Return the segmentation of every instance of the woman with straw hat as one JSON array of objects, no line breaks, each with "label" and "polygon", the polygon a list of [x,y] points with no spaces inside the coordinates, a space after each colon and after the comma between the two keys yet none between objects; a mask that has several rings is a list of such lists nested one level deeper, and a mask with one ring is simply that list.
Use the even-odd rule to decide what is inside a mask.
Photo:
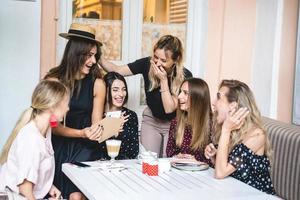
[{"label": "woman with straw hat", "polygon": [[102,78],[99,67],[96,65],[96,61],[100,58],[101,54],[100,48],[101,44],[95,37],[95,30],[91,27],[87,25],[73,23],[67,33],[58,34],[62,37],[69,39],[64,52],[60,65],[50,70],[44,79],[53,79],[61,82],[67,86],[71,92],[70,109],[65,118],[65,126],[60,124],[54,130],[53,145],[55,152],[56,171],[55,172],[54,184],[60,189],[64,198],[69,199],[86,199],[80,191],[64,174],[61,170],[62,163],[79,162],[99,159],[100,154],[97,141],[101,137],[102,131],[99,122],[102,119],[104,108],[106,89],[105,84]]}]

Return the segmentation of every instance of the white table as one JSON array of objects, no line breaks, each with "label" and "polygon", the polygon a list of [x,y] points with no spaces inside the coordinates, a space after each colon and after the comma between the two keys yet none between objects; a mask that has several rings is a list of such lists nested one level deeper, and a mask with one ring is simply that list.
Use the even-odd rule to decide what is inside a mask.
[{"label": "white table", "polygon": [[128,199],[153,200],[158,200],[197,199],[237,199],[241,200],[246,199],[265,200],[278,199],[276,196],[268,195],[231,177],[220,180],[213,178],[213,169],[209,169],[204,171],[197,171],[192,172],[179,170],[173,168],[170,172],[164,173],[154,178],[141,173],[141,165],[135,160],[123,160],[125,161],[120,161],[131,168],[121,171],[116,171],[110,172],[92,168],[79,168],[73,165],[67,163],[63,164],[62,169],[63,171],[72,181],[90,200],[107,199],[117,199],[124,200]]}]

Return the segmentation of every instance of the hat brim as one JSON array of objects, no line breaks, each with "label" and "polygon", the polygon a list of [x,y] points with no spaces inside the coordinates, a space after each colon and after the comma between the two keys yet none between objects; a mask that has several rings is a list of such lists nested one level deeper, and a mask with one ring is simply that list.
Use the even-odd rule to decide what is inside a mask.
[{"label": "hat brim", "polygon": [[86,39],[88,40],[97,42],[100,46],[104,45],[99,41],[90,37],[80,35],[71,33],[61,33],[58,35],[66,39],[71,39],[73,37]]}]

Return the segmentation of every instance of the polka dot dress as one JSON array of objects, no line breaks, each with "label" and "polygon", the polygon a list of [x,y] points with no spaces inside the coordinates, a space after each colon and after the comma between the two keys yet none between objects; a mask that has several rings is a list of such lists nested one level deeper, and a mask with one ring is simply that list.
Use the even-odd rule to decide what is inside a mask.
[{"label": "polka dot dress", "polygon": [[261,191],[265,192],[269,194],[275,194],[269,171],[270,171],[270,163],[268,157],[265,155],[260,155],[262,156],[256,154],[250,149],[242,143],[235,146],[229,156],[229,163],[234,166],[236,170],[231,176],[257,189]]},{"label": "polka dot dress", "polygon": [[[138,126],[138,120],[137,115],[135,112],[123,107],[121,112],[125,112],[125,115],[129,115],[128,121],[124,124],[122,133],[121,131],[117,137],[113,137],[110,139],[117,139],[122,141],[119,154],[116,158],[117,160],[130,159],[135,159],[137,156],[139,151],[139,147]],[[107,154],[106,146],[105,142],[102,142],[100,146],[101,156],[102,154],[101,158],[104,159],[109,160],[110,158]]]}]

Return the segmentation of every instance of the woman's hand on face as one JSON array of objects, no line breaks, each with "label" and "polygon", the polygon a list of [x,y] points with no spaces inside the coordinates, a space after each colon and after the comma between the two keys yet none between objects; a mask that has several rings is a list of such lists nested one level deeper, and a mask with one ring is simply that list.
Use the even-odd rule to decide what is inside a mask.
[{"label": "woman's hand on face", "polygon": [[150,60],[151,66],[153,69],[155,75],[158,79],[162,80],[166,80],[167,78],[167,73],[163,67],[159,66],[157,66],[153,60]]},{"label": "woman's hand on face", "polygon": [[213,143],[211,143],[206,146],[204,154],[207,159],[213,159],[211,158],[215,157],[216,153],[217,153],[217,149],[215,147]]},{"label": "woman's hand on face", "polygon": [[100,140],[103,132],[103,127],[100,123],[96,123],[94,124],[90,127],[88,127],[84,129],[83,130],[85,137],[91,140],[98,141]]},{"label": "woman's hand on face", "polygon": [[245,107],[241,108],[239,108],[237,112],[236,109],[234,109],[230,112],[228,114],[225,121],[224,122],[222,126],[222,129],[225,129],[231,131],[240,129],[243,124],[245,120],[245,119],[249,113],[249,110]]}]

